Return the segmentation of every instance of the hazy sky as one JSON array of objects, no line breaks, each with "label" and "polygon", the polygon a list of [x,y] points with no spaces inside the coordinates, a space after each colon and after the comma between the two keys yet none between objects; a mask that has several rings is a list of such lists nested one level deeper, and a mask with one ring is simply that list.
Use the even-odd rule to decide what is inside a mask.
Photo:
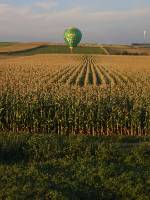
[{"label": "hazy sky", "polygon": [[143,34],[144,30],[147,30],[147,41],[150,40],[150,0],[80,0],[32,0],[0,0],[0,41],[46,41],[63,42],[63,34],[65,29],[70,26],[75,26],[81,29],[83,33],[83,41],[86,42],[113,43],[143,42]]}]

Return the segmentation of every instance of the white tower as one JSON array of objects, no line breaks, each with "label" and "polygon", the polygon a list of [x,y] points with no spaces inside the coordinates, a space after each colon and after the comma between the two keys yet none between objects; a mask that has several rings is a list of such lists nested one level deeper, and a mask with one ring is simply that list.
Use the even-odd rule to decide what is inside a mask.
[{"label": "white tower", "polygon": [[144,43],[146,43],[147,31],[148,30],[144,30]]}]

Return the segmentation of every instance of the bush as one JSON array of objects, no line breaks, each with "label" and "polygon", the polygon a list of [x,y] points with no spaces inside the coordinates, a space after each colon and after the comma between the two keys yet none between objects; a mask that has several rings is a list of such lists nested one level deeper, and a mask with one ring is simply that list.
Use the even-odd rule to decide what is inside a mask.
[{"label": "bush", "polygon": [[118,137],[101,137],[79,136],[57,136],[51,135],[7,134],[0,134],[0,177],[1,181],[0,188],[0,199],[51,199],[55,200],[60,199],[64,200],[91,199],[110,199],[140,199],[149,200],[149,183],[150,177],[149,173],[150,163],[149,157],[150,153],[149,148],[150,137]]}]

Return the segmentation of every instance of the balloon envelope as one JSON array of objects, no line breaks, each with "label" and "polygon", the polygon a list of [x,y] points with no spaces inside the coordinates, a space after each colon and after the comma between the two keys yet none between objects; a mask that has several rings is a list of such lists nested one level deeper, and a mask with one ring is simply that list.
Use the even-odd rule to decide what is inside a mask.
[{"label": "balloon envelope", "polygon": [[69,28],[65,30],[64,37],[64,39],[67,44],[70,48],[77,47],[77,46],[80,42],[82,38],[82,34],[80,30],[76,28],[72,27],[74,28]]}]

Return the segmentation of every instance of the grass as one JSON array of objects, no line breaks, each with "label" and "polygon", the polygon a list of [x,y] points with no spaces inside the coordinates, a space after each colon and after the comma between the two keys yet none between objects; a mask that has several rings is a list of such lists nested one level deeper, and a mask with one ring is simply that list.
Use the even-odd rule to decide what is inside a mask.
[{"label": "grass", "polygon": [[[42,46],[34,49],[30,49],[24,50],[17,52],[12,52],[8,54],[10,55],[19,55],[23,56],[28,55],[45,54],[66,54],[70,53],[70,49],[66,46],[62,45],[44,45],[46,46]],[[103,50],[99,47],[84,47],[78,46],[80,47],[75,48],[73,51],[74,54],[105,54]]]},{"label": "grass", "polygon": [[0,176],[1,180],[0,189],[0,199],[49,199],[56,200],[63,199],[67,200],[98,199],[113,199],[117,200],[121,199],[126,200],[126,199],[149,200],[150,177],[150,160],[148,159],[150,154],[149,147],[150,137],[109,137],[71,136],[41,135],[22,134],[0,133]]},{"label": "grass", "polygon": [[16,43],[10,42],[0,42],[0,48],[3,47],[11,46],[15,44]]}]

